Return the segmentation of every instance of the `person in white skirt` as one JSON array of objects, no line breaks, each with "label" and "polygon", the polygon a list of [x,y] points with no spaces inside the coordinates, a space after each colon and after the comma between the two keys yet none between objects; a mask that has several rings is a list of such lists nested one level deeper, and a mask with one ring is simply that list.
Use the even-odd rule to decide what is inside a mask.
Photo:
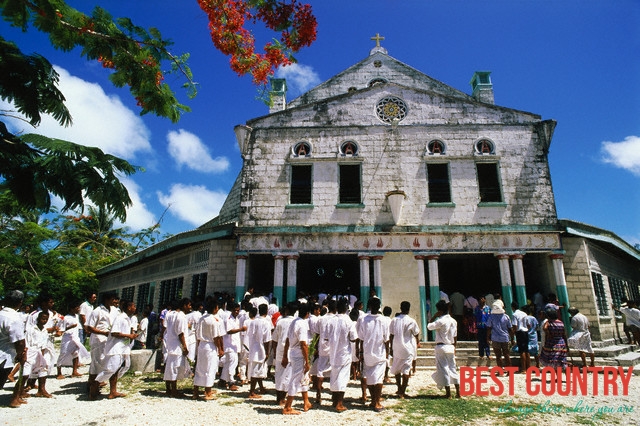
[{"label": "person in white skirt", "polygon": [[204,400],[210,400],[215,399],[215,393],[213,390],[214,381],[219,367],[219,358],[224,355],[223,341],[223,337],[226,333],[225,328],[224,321],[217,316],[219,308],[218,301],[212,298],[206,302],[206,314],[201,317],[196,325],[195,334],[197,345],[197,360],[194,381],[193,394],[192,399],[199,399],[199,387],[205,387]]},{"label": "person in white skirt", "polygon": [[57,362],[57,379],[62,379],[65,377],[62,373],[62,367],[72,367],[72,377],[79,377],[83,375],[78,370],[80,362],[79,358],[89,358],[90,354],[81,342],[81,333],[82,327],[79,316],[80,309],[80,304],[76,302],[70,304],[69,311],[61,323],[59,329],[63,333],[61,338],[60,351]]}]

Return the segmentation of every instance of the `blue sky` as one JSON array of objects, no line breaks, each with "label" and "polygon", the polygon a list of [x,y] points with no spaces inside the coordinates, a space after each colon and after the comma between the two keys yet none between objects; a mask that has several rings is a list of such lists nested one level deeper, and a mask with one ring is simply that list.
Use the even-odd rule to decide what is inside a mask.
[{"label": "blue sky", "polygon": [[[310,0],[319,25],[317,42],[297,55],[298,65],[281,70],[288,80],[289,100],[366,57],[374,43],[369,39],[378,32],[386,38],[382,43],[391,56],[455,88],[470,94],[469,82],[475,70],[491,70],[496,104],[537,114],[558,121],[549,156],[559,218],[568,218],[612,231],[634,245],[640,241],[640,2],[636,0],[498,0],[476,1],[454,0]],[[69,2],[85,12],[99,4],[117,17],[128,16],[138,25],[158,27],[164,37],[174,40],[174,53],[191,52],[190,65],[200,86],[198,96],[191,101],[180,90],[181,81],[167,77],[192,110],[176,124],[150,115],[139,116],[134,100],[127,91],[110,86],[107,70],[80,57],[77,51],[68,53],[52,50],[45,35],[30,30],[25,34],[0,22],[1,35],[17,42],[25,53],[37,52],[47,57],[61,73],[61,86],[75,120],[72,128],[63,129],[48,119],[35,131],[17,123],[15,130],[34,131],[80,143],[97,146],[147,169],[125,181],[134,201],[126,224],[134,230],[150,226],[162,216],[162,230],[174,234],[195,228],[216,215],[242,164],[232,127],[267,113],[267,107],[255,98],[258,94],[249,77],[240,78],[228,68],[228,58],[216,51],[209,38],[206,17],[194,0],[172,0],[98,1],[74,0]],[[258,27],[255,32],[262,44],[273,36]]]}]

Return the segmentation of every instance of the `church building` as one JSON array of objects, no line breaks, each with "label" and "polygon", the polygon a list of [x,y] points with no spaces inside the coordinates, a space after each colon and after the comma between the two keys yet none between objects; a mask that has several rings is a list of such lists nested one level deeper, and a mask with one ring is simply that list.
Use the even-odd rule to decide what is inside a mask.
[{"label": "church building", "polygon": [[[372,291],[396,312],[402,300],[411,301],[413,315],[425,331],[428,317],[428,300],[439,301],[441,292],[477,296],[500,292],[507,308],[513,299],[523,306],[536,293],[556,293],[561,304],[576,306],[591,319],[598,339],[614,338],[615,326],[610,307],[615,297],[638,295],[640,280],[640,252],[612,233],[557,218],[548,155],[556,122],[536,114],[495,105],[490,71],[472,72],[470,95],[430,77],[390,56],[376,35],[375,46],[364,59],[292,101],[286,99],[286,80],[272,79],[270,114],[248,120],[234,129],[244,164],[218,216],[195,230],[176,235],[99,271],[101,291],[115,291],[142,304],[153,303],[156,307],[176,297],[202,298],[214,292],[228,292],[241,299],[249,287],[273,295],[281,304],[307,294],[325,293],[357,296],[366,302]],[[623,283],[623,292],[614,296],[610,277]]]}]

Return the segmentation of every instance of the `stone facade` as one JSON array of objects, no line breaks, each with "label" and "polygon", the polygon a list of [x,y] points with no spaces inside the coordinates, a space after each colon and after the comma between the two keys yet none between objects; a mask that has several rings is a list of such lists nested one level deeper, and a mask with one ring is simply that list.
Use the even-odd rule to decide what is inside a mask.
[{"label": "stone facade", "polygon": [[[234,128],[244,165],[218,216],[192,232],[181,234],[99,272],[103,291],[155,284],[155,302],[167,299],[167,288],[174,293],[176,276],[182,278],[182,296],[195,293],[225,291],[241,298],[248,287],[272,294],[281,304],[307,293],[353,294],[366,301],[372,290],[396,312],[404,299],[412,302],[412,315],[426,329],[427,299],[438,300],[440,290],[477,296],[501,291],[509,312],[512,299],[522,305],[535,293],[557,293],[563,304],[575,304],[593,320],[595,336],[606,338],[614,328],[611,317],[598,313],[591,273],[600,269],[618,270],[621,265],[592,249],[588,241],[577,239],[558,223],[547,155],[556,123],[538,115],[495,105],[489,72],[477,72],[472,80],[474,92],[471,96],[440,82],[389,56],[382,47],[376,47],[368,57],[296,99],[286,102],[286,82],[274,82],[274,104],[267,115],[253,119]],[[626,261],[628,276],[638,272],[639,255]],[[200,282],[206,272],[206,289]],[[639,284],[635,277],[628,282]]]}]

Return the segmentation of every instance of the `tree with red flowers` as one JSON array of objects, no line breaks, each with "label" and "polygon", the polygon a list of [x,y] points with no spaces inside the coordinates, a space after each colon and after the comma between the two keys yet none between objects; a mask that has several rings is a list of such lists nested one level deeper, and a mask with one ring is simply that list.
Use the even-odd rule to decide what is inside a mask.
[{"label": "tree with red flowers", "polygon": [[[0,14],[5,21],[26,31],[31,27],[48,34],[53,47],[68,52],[79,47],[82,56],[110,70],[109,78],[116,87],[128,87],[140,108],[140,114],[153,113],[176,122],[190,109],[178,101],[174,91],[164,80],[165,74],[174,72],[182,75],[189,96],[196,96],[196,85],[187,62],[188,54],[175,54],[170,51],[171,42],[164,39],[158,29],[137,27],[129,18],[113,18],[104,8],[96,7],[88,15],[72,7],[64,0],[0,0]],[[98,149],[31,134],[13,135],[2,120],[2,116],[15,116],[14,111],[0,111],[0,196],[10,195],[24,208],[49,210],[52,195],[59,196],[65,203],[64,209],[83,208],[85,197],[123,220],[131,200],[116,175],[134,173],[137,168],[122,160],[104,153]],[[197,0],[208,17],[212,41],[217,49],[231,57],[230,66],[239,75],[252,74],[255,85],[264,86],[277,67],[293,63],[293,53],[315,41],[317,24],[309,5],[296,0]],[[57,88],[59,77],[49,60],[39,55],[22,53],[17,44],[0,36],[0,99],[11,102],[24,120],[35,127],[40,123],[42,114],[49,114],[64,126],[71,125],[72,118],[64,103],[65,97]],[[255,39],[248,26],[259,21],[280,35],[279,40],[267,43],[261,52],[257,51]]]}]

